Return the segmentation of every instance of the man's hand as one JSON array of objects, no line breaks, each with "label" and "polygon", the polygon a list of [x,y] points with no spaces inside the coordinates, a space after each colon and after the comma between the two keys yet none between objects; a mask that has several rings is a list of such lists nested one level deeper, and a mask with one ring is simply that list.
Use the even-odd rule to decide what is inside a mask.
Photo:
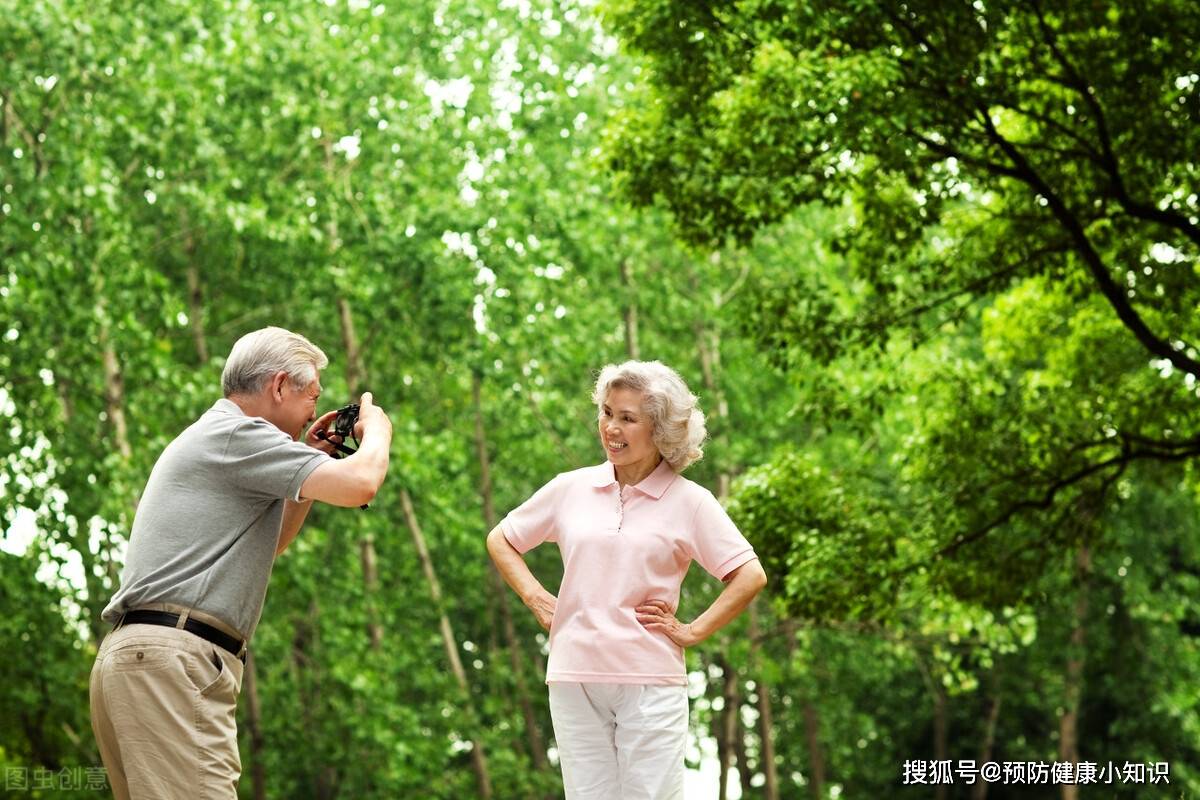
[{"label": "man's hand", "polygon": [[[392,426],[385,413],[373,403],[370,393],[363,393],[360,403],[360,419],[356,429],[362,444],[355,453],[346,458],[321,464],[308,475],[301,488],[301,498],[312,499],[342,507],[363,506],[371,502],[386,476],[389,460]],[[330,414],[321,417],[327,426]]]},{"label": "man's hand", "polygon": [[359,415],[354,430],[355,437],[361,441],[368,431],[374,436],[385,436],[390,440],[392,429],[391,423],[385,412],[373,402],[372,392],[364,392],[360,399]]},{"label": "man's hand", "polygon": [[692,625],[680,622],[675,616],[675,609],[664,601],[651,599],[635,607],[637,621],[650,631],[663,633],[680,647],[689,647],[699,643],[702,639],[693,630]]},{"label": "man's hand", "polygon": [[553,621],[557,603],[557,597],[543,590],[533,597],[527,604],[528,608],[533,612],[538,622],[544,630],[549,631]]},{"label": "man's hand", "polygon": [[304,438],[306,444],[331,456],[336,452],[333,442],[342,443],[342,437],[336,434],[330,435],[326,438],[320,438],[319,433],[328,433],[328,427],[336,417],[337,409],[327,412],[317,419],[309,429]]}]

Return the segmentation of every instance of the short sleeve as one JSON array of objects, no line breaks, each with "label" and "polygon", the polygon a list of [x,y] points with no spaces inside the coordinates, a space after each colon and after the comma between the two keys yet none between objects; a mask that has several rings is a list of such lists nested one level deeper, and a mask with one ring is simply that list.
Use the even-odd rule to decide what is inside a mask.
[{"label": "short sleeve", "polygon": [[716,498],[705,489],[692,521],[690,542],[692,549],[692,556],[708,573],[723,581],[732,571],[757,557],[752,547],[738,529]]},{"label": "short sleeve", "polygon": [[227,440],[223,458],[228,477],[239,489],[273,498],[298,499],[302,483],[318,466],[331,460],[330,456],[303,443],[295,441],[269,423],[257,420],[249,420],[236,426]]},{"label": "short sleeve", "polygon": [[543,486],[523,503],[508,514],[501,522],[502,531],[511,545],[522,554],[547,541],[556,541],[558,511],[563,488],[565,484],[564,475],[560,475]]}]

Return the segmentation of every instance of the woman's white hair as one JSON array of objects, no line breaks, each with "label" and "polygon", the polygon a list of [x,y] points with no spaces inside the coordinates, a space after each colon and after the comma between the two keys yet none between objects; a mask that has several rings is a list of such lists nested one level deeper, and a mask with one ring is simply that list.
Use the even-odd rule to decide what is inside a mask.
[{"label": "woman's white hair", "polygon": [[707,435],[704,415],[697,406],[697,399],[677,372],[658,361],[645,362],[631,360],[618,365],[607,365],[600,371],[592,397],[600,410],[614,388],[625,388],[641,392],[643,396],[641,407],[652,423],[652,439],[660,453],[674,471],[680,472],[703,457],[702,445]]},{"label": "woman's white hair", "polygon": [[286,372],[293,386],[301,389],[310,385],[318,376],[317,371],[328,365],[328,358],[320,349],[303,336],[278,327],[267,327],[244,335],[233,346],[222,373],[222,387],[225,396],[255,394],[261,391],[271,376],[281,371]]}]

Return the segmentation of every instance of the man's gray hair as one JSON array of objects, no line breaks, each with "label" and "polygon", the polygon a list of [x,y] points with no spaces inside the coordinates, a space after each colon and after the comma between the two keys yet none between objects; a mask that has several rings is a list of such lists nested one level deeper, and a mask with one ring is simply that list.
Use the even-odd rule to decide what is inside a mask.
[{"label": "man's gray hair", "polygon": [[612,389],[625,388],[641,392],[643,396],[641,407],[652,423],[652,440],[661,454],[675,472],[681,472],[703,456],[702,445],[707,436],[705,417],[698,407],[696,398],[676,371],[657,361],[648,362],[631,360],[618,365],[609,364],[600,371],[593,394],[593,400],[600,410]]},{"label": "man's gray hair", "polygon": [[293,386],[301,389],[310,385],[318,376],[317,372],[327,366],[328,358],[320,349],[303,336],[278,327],[267,327],[244,335],[233,346],[222,373],[222,387],[225,396],[258,394],[274,374],[281,371],[287,373]]}]

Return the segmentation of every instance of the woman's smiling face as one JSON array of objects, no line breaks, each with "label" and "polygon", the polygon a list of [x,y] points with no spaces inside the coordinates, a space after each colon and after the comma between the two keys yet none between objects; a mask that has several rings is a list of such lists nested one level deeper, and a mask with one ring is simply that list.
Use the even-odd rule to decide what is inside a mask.
[{"label": "woman's smiling face", "polygon": [[623,468],[649,465],[647,472],[657,465],[660,455],[653,441],[653,424],[642,408],[643,392],[621,387],[612,388],[599,410],[598,424],[600,439],[609,461],[617,468]]}]

